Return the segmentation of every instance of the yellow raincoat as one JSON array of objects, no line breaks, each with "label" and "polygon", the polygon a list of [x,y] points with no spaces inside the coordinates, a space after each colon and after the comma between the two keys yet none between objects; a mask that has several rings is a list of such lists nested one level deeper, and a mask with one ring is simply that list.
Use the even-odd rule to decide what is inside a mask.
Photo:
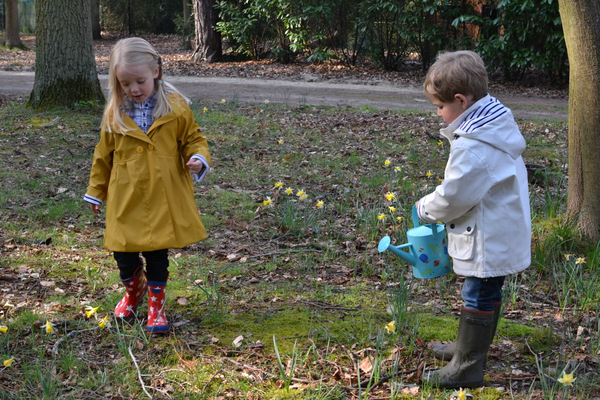
[{"label": "yellow raincoat", "polygon": [[128,116],[124,116],[125,121],[133,128],[124,135],[118,132],[112,133],[102,130],[100,140],[95,149],[87,194],[106,203],[106,223],[104,246],[111,251],[127,252],[150,251],[172,248],[180,248],[204,239],[207,235],[194,199],[194,188],[190,173],[185,164],[195,154],[202,155],[209,164],[210,158],[207,141],[194,119],[193,114],[185,101],[174,94],[168,94],[173,112],[156,119],[146,135]]}]

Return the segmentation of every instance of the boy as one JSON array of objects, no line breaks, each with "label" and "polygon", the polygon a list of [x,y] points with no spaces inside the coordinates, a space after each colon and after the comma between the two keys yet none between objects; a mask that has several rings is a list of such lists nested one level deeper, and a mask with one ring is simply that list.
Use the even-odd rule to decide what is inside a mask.
[{"label": "boy", "polygon": [[430,223],[445,221],[448,235],[448,249],[455,273],[466,277],[462,290],[463,303],[456,342],[445,345],[433,345],[434,355],[452,360],[444,368],[424,373],[422,381],[448,388],[482,386],[487,353],[495,333],[502,302],[502,288],[506,275],[517,273],[527,268],[531,260],[531,226],[527,174],[521,155],[525,148],[525,141],[509,109],[487,93],[487,71],[481,58],[471,50],[441,53],[427,73],[424,85],[424,92],[437,108],[437,113],[450,125],[439,132],[452,144],[443,182],[432,193],[421,198],[417,204],[419,218]]}]

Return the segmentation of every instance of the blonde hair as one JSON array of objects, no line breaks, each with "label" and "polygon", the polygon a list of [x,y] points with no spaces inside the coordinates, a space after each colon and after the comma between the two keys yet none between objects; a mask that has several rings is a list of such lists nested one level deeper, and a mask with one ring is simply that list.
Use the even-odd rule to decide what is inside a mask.
[{"label": "blonde hair", "polygon": [[108,101],[104,111],[102,122],[102,128],[110,132],[119,132],[124,134],[129,130],[123,118],[124,98],[123,90],[117,77],[116,70],[117,66],[146,65],[153,71],[158,65],[159,72],[158,76],[155,80],[154,85],[157,95],[157,100],[153,115],[155,119],[164,116],[173,110],[167,97],[167,93],[173,92],[180,96],[184,100],[189,103],[189,100],[174,87],[167,83],[162,81],[162,60],[160,56],[152,46],[146,40],[136,37],[120,39],[115,45],[110,52],[108,85],[109,92]]},{"label": "blonde hair", "polygon": [[454,52],[443,52],[438,55],[435,62],[429,69],[424,82],[424,90],[427,96],[436,98],[443,102],[453,102],[455,94],[469,95],[473,95],[476,101],[486,96],[488,92],[488,77],[484,62],[478,54],[472,51],[456,51]]}]

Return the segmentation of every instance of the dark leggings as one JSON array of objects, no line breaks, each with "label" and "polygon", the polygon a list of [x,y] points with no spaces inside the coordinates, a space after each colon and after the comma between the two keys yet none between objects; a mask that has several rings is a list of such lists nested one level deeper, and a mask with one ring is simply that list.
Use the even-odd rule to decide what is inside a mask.
[{"label": "dark leggings", "polygon": [[[168,249],[153,251],[141,252],[141,254],[146,261],[146,271],[148,281],[162,282],[166,282],[168,278],[168,268],[169,264],[168,257]],[[133,277],[136,270],[141,266],[143,266],[143,261],[140,256],[139,252],[114,252],[114,257],[120,270],[120,278],[123,280]]]}]

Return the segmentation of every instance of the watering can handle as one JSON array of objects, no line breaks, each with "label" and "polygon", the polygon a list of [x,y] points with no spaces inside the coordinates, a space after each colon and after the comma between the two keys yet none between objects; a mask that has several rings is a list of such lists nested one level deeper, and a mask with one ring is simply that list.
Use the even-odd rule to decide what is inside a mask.
[{"label": "watering can handle", "polygon": [[417,211],[416,204],[414,204],[412,210],[412,215],[413,225],[414,227],[418,227],[420,226],[419,221],[419,219]]}]

